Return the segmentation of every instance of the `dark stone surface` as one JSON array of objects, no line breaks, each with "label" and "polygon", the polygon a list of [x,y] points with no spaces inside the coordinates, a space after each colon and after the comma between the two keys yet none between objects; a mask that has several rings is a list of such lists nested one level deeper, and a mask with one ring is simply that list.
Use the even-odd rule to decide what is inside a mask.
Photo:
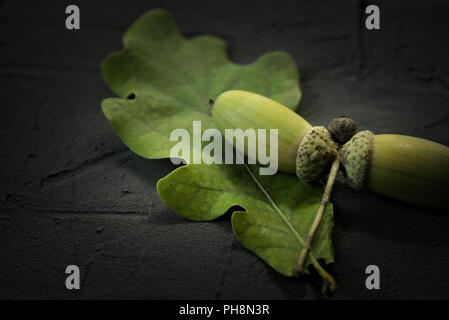
[{"label": "dark stone surface", "polygon": [[[140,14],[153,7],[164,7],[173,13],[183,35],[213,34],[227,41],[231,58],[236,62],[248,63],[267,51],[286,50],[295,59],[302,78],[303,99],[298,112],[313,124],[326,124],[333,118],[344,114],[356,120],[360,129],[370,129],[377,133],[398,133],[419,136],[449,145],[449,67],[447,38],[449,27],[449,6],[446,1],[377,1],[381,10],[381,31],[364,30],[364,1],[137,1],[76,1],[81,10],[81,31],[65,30],[65,11],[68,1],[2,1],[0,12],[1,115],[0,120],[1,147],[0,234],[0,298],[121,298],[288,299],[321,298],[317,279],[290,279],[279,275],[237,241],[232,233],[228,215],[216,222],[194,223],[181,218],[163,204],[155,191],[156,181],[174,169],[167,160],[143,160],[128,150],[114,133],[100,110],[101,100],[112,95],[102,80],[99,66],[105,55],[122,48],[121,39],[123,32]],[[449,298],[449,216],[395,202],[367,192],[355,193],[339,181],[332,198],[335,208],[334,243],[337,263],[329,267],[339,285],[336,299],[360,299]],[[65,266],[76,263],[82,272],[82,290],[73,292],[65,289]],[[365,267],[370,264],[379,265],[381,272],[381,290],[365,290]]]}]

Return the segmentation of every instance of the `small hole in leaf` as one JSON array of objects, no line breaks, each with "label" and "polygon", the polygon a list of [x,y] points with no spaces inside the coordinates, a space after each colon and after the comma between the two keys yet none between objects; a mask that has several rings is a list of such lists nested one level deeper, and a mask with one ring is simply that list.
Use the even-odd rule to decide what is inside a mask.
[{"label": "small hole in leaf", "polygon": [[131,93],[125,98],[131,100],[135,99],[136,96],[135,93]]}]

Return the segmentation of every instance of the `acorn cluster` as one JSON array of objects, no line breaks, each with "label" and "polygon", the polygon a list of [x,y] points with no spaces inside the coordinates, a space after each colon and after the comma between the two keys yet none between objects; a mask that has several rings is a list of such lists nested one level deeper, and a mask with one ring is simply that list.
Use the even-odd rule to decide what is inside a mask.
[{"label": "acorn cluster", "polygon": [[359,190],[366,188],[383,195],[416,205],[447,209],[449,205],[447,194],[449,190],[449,147],[424,139],[401,135],[391,134],[375,135],[369,130],[357,132],[357,126],[353,120],[343,117],[332,120],[327,129],[321,126],[313,127],[304,119],[286,107],[270,99],[254,93],[237,90],[223,92],[215,102],[213,116],[221,130],[225,129],[224,125],[229,126],[259,129],[279,128],[279,170],[290,173],[295,173],[299,178],[309,182],[319,180],[326,176],[335,157],[339,152],[343,171],[348,184],[354,189]]}]

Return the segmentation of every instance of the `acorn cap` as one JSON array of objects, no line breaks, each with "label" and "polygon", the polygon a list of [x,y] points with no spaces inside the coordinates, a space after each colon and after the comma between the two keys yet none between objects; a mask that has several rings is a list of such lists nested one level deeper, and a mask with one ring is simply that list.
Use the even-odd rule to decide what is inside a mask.
[{"label": "acorn cap", "polygon": [[341,117],[339,118],[335,118],[329,123],[328,128],[329,131],[335,140],[341,144],[343,144],[350,140],[357,132],[357,126],[355,121],[349,118],[345,117]]},{"label": "acorn cap", "polygon": [[371,162],[372,150],[375,136],[371,131],[368,130],[362,131],[354,135],[341,149],[341,163],[346,173],[347,181],[350,186],[355,189],[358,190],[362,189],[366,184]]},{"label": "acorn cap", "polygon": [[333,140],[328,130],[322,126],[315,126],[308,131],[303,138],[298,148],[296,160],[296,175],[301,179],[308,182],[320,179],[326,174],[337,152],[337,146]]}]

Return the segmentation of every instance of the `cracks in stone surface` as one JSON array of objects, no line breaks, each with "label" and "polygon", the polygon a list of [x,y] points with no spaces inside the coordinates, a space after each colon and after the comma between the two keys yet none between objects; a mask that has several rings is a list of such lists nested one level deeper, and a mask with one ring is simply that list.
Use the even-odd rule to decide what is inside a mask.
[{"label": "cracks in stone surface", "polygon": [[441,86],[445,90],[449,90],[449,81],[446,79],[449,79],[449,74],[447,73],[437,71],[434,66],[427,68],[421,69],[411,66],[407,70],[416,81],[423,83],[430,84],[435,83]]},{"label": "cracks in stone surface", "polygon": [[304,20],[300,20],[289,22],[283,22],[282,24],[276,21],[273,22],[269,25],[263,25],[255,27],[252,33],[255,35],[257,35],[264,32],[269,31],[275,30],[275,32],[280,33],[282,33],[286,31],[284,30],[290,29],[294,29],[299,27],[308,25],[312,23],[312,20],[306,19],[302,19]]},{"label": "cracks in stone surface", "polygon": [[431,122],[424,125],[413,132],[414,135],[427,130],[432,129],[436,127],[440,127],[447,126],[449,123],[449,113],[445,113],[447,114],[443,114],[438,120],[434,121]]},{"label": "cracks in stone surface", "polygon": [[437,126],[444,125],[449,123],[449,113],[447,113],[443,115],[442,118],[436,121],[434,121],[428,124],[423,127],[424,129],[428,129]]},{"label": "cracks in stone surface", "polygon": [[34,210],[35,213],[46,214],[57,214],[80,215],[84,215],[88,216],[93,215],[93,216],[98,215],[128,215],[126,216],[132,215],[141,217],[143,215],[147,215],[146,211],[136,211],[104,210],[75,210],[53,209],[39,208]]},{"label": "cracks in stone surface", "polygon": [[365,18],[364,13],[366,5],[366,1],[364,0],[360,0],[359,3],[358,13],[357,18],[357,37],[359,53],[360,57],[359,66],[360,71],[363,71],[365,68],[365,36],[364,23],[363,23]]},{"label": "cracks in stone surface", "polygon": [[73,167],[60,170],[56,172],[50,174],[40,179],[41,188],[45,188],[47,185],[56,183],[78,174],[86,169],[96,165],[101,162],[112,157],[126,153],[130,153],[130,149],[126,147],[122,147],[110,151],[100,155],[100,156],[86,160],[77,165]]},{"label": "cracks in stone surface", "polygon": [[81,280],[80,282],[80,286],[81,294],[85,293],[84,292],[84,289],[86,286],[87,277],[89,273],[90,267],[95,261],[98,256],[98,252],[94,253],[84,265],[84,272],[82,272]]},{"label": "cracks in stone surface", "polygon": [[[82,66],[60,65],[49,65],[30,63],[9,62],[1,64],[2,70],[4,75],[14,75],[37,76],[42,75],[48,76],[52,76],[58,78],[62,76],[70,76],[74,73],[79,73],[94,74],[98,74],[98,70],[97,67],[91,66]],[[34,72],[30,72],[31,69]]]},{"label": "cracks in stone surface", "polygon": [[330,35],[324,35],[317,38],[314,42],[317,43],[325,42],[330,41],[330,42],[343,41],[347,40],[350,38],[349,35],[345,34],[332,34]]},{"label": "cracks in stone surface", "polygon": [[232,254],[235,244],[235,238],[233,233],[231,233],[230,237],[232,238],[231,239],[227,249],[223,265],[223,269],[221,275],[220,281],[217,287],[217,290],[214,298],[217,300],[221,298],[221,293],[222,287],[224,283],[228,267],[229,267]]},{"label": "cracks in stone surface", "polygon": [[127,189],[125,183],[126,174],[123,174],[121,177],[121,181],[122,187],[121,194],[120,198],[122,198],[132,193],[132,192]]}]

